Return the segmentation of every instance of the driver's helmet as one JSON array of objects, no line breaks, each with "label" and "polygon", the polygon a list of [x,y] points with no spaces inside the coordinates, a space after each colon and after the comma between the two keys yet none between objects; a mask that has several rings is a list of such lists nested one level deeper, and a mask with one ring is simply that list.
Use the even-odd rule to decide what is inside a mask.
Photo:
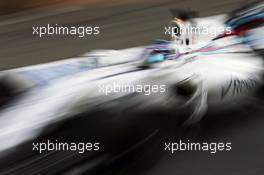
[{"label": "driver's helmet", "polygon": [[150,64],[164,61],[166,58],[165,53],[161,50],[154,50],[151,52],[150,53],[147,59],[147,63]]}]

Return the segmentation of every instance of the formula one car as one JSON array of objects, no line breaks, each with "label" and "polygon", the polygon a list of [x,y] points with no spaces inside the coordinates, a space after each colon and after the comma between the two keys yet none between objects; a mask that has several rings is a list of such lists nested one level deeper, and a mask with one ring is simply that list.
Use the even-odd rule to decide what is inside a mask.
[{"label": "formula one car", "polygon": [[[189,52],[181,52],[175,49],[177,46],[174,41],[167,41],[157,40],[151,46],[134,48],[117,51],[95,51],[78,58],[41,65],[15,69],[1,72],[1,126],[0,141],[4,140],[15,132],[17,136],[14,142],[19,143],[37,134],[40,127],[50,122],[56,122],[60,120],[94,108],[98,105],[111,100],[118,99],[132,93],[112,93],[106,96],[104,91],[99,91],[97,87],[103,87],[114,82],[118,82],[122,84],[162,84],[166,85],[166,92],[147,96],[144,94],[137,98],[144,102],[141,107],[155,106],[174,109],[180,106],[188,105],[192,105],[194,109],[187,123],[194,123],[200,120],[210,105],[216,106],[220,110],[220,104],[228,104],[239,101],[244,97],[253,93],[262,82],[263,66],[263,59],[255,53],[242,39],[245,36],[235,35],[218,37],[200,48],[194,47]],[[196,19],[197,26],[204,25],[204,22],[216,21],[213,16],[208,19]],[[251,17],[252,20],[262,21],[263,17],[263,8],[259,11],[256,18]],[[24,120],[17,120],[22,122],[23,128],[15,128],[20,122],[13,123],[14,118],[24,118]],[[1,150],[16,144],[10,142],[6,145],[1,143]],[[218,21],[218,23],[224,25],[231,22]],[[252,32],[252,26],[243,32]],[[262,24],[254,25],[254,30],[258,28]],[[257,39],[264,38],[261,34]],[[150,67],[155,64],[158,63],[158,66]],[[138,102],[136,99],[132,104]],[[31,129],[34,128],[34,135]],[[252,35],[248,34],[248,38]]]},{"label": "formula one car", "polygon": [[[43,132],[43,128],[90,111],[116,108],[120,111],[128,113],[137,110],[164,109],[172,112],[177,116],[177,111],[187,108],[191,112],[182,124],[189,125],[199,122],[206,112],[212,108],[216,112],[242,107],[247,100],[253,97],[263,85],[263,55],[259,54],[263,44],[263,3],[249,8],[253,10],[258,9],[257,13],[250,12],[250,19],[247,15],[242,17],[224,15],[204,18],[194,18],[196,26],[231,26],[232,34],[214,33],[218,36],[199,35],[196,39],[197,44],[186,40],[187,35],[182,38],[180,34],[171,41],[158,40],[149,46],[145,46],[121,50],[101,50],[91,52],[76,58],[40,65],[2,71],[0,77],[0,108],[0,151],[4,151],[37,137]],[[141,88],[141,92],[133,90],[115,91],[115,83],[122,85],[129,85],[133,86],[142,85],[147,88]],[[166,86],[164,91],[150,93],[150,87]],[[255,25],[244,28],[242,26],[251,24],[251,20]],[[187,44],[188,49],[181,49],[184,43],[185,48]],[[243,28],[243,33],[237,31]],[[190,23],[184,27],[191,27]],[[172,24],[177,24],[178,20]]]}]

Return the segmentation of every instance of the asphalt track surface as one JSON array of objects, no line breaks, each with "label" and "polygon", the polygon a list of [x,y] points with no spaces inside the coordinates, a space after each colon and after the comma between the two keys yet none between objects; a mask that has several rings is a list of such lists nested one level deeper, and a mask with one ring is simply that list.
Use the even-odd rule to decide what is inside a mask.
[{"label": "asphalt track surface", "polygon": [[[0,69],[6,69],[28,65],[47,62],[70,57],[95,49],[117,49],[131,47],[145,44],[156,38],[164,38],[164,24],[167,24],[171,16],[168,9],[175,8],[193,9],[199,11],[201,16],[215,15],[220,13],[229,12],[233,9],[238,7],[246,1],[232,0],[213,1],[209,0],[197,1],[186,0],[188,1],[166,1],[151,3],[134,4],[109,7],[96,7],[92,8],[86,7],[75,11],[38,18],[27,21],[17,22],[9,24],[1,23],[0,39]],[[198,140],[232,142],[232,151],[228,152],[220,152],[215,154],[211,154],[204,152],[181,152],[171,155],[162,151],[163,141],[175,141],[178,137],[178,131],[170,125],[174,125],[164,115],[165,121],[159,118],[154,122],[152,116],[145,115],[144,119],[139,120],[140,124],[142,130],[149,127],[157,128],[159,132],[155,134],[154,139],[148,144],[132,158],[128,157],[128,162],[112,168],[103,174],[144,174],[159,175],[161,174],[172,175],[178,174],[183,175],[195,175],[199,174],[204,175],[219,175],[223,174],[230,175],[257,175],[264,174],[263,160],[264,152],[264,119],[263,102],[254,102],[253,107],[246,108],[231,114],[216,116],[207,115],[202,123],[193,129],[192,139]],[[59,37],[39,38],[32,35],[32,25],[37,26],[45,25],[48,23],[52,24],[71,25],[97,25],[101,27],[101,32],[100,36],[85,38],[69,37]],[[80,129],[87,127],[83,124]],[[132,117],[140,117],[136,115]],[[118,129],[122,130],[122,126]]]}]

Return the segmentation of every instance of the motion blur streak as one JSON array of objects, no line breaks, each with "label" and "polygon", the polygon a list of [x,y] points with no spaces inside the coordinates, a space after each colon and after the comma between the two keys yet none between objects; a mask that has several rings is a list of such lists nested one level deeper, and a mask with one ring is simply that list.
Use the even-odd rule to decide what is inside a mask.
[{"label": "motion blur streak", "polygon": [[[0,46],[0,167],[0,174],[148,174],[209,174],[208,167],[212,169],[211,174],[263,174],[263,139],[264,121],[263,115],[264,35],[264,3],[260,1],[248,1],[238,0],[215,2],[210,0],[196,1],[156,1],[85,0],[71,1],[73,0],[23,1],[12,0],[0,3]],[[232,150],[218,152],[212,156],[205,152],[175,152],[173,156],[163,150],[164,143],[175,143],[180,140],[192,143],[232,143]],[[91,35],[82,37],[67,35],[46,35],[38,38],[32,34],[32,26],[48,26],[98,26],[100,31],[97,36]],[[51,143],[98,143],[100,150],[94,151],[86,151],[82,154],[71,150],[39,152],[31,150],[35,143],[46,143],[47,139]],[[191,28],[203,28],[214,33],[201,34],[186,32],[169,35],[164,34],[164,27],[185,31]],[[116,92],[113,86],[118,84],[133,87],[133,91],[127,89]],[[231,30],[212,30],[218,28]],[[244,3],[244,7],[238,8]]]}]

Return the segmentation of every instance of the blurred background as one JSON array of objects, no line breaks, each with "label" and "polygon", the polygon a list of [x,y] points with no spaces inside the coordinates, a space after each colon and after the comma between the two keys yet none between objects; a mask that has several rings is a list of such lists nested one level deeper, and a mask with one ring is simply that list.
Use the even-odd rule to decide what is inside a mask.
[{"label": "blurred background", "polygon": [[[44,1],[36,0],[1,0],[0,5],[0,70],[53,61],[72,57],[96,49],[118,49],[144,45],[157,38],[164,38],[164,26],[171,20],[170,8],[197,10],[201,16],[207,16],[227,13],[250,1],[246,0],[223,0],[219,1],[205,0],[122,0],[48,0]],[[137,134],[140,134],[148,122],[152,120],[151,128],[159,128],[159,132],[147,147],[143,147],[142,154],[136,153],[137,157],[128,157],[129,163],[125,165],[121,163],[104,174],[168,174],[195,175],[199,174],[208,175],[216,174],[245,175],[260,175],[264,173],[263,163],[264,149],[264,115],[263,103],[258,103],[250,109],[244,109],[235,113],[217,116],[212,119],[208,113],[202,123],[191,131],[191,135],[198,135],[199,140],[231,142],[233,150],[229,152],[223,152],[213,155],[203,152],[181,152],[176,155],[170,155],[162,152],[160,147],[165,140],[170,141],[178,139],[179,131],[173,127],[173,122],[161,115],[153,122],[153,118],[144,114],[141,119],[132,120],[141,124]],[[53,36],[40,38],[32,35],[32,26],[42,26],[48,24],[56,24],[66,26],[100,26],[101,30],[100,35],[81,38],[74,36]],[[58,135],[63,136],[71,134],[73,138],[77,135],[84,135],[82,132],[90,121],[82,120],[69,123],[70,129],[63,128]],[[11,163],[16,155],[11,155],[8,159]],[[125,129],[119,125],[117,133]],[[1,168],[5,167],[4,161],[2,161]],[[27,151],[20,150],[20,155]],[[106,114],[100,114],[101,118]],[[170,129],[167,128],[169,122]],[[77,174],[73,170],[72,174]]]},{"label": "blurred background", "polygon": [[[115,49],[131,47],[145,44],[156,38],[164,38],[164,26],[168,23],[171,18],[170,9],[177,8],[198,10],[201,16],[213,15],[228,12],[244,3],[250,1],[238,0],[226,0],[220,1],[202,0],[204,1],[192,0],[183,1],[175,0],[148,0],[144,1],[136,0],[128,0],[124,1],[118,0],[79,0],[75,1],[71,0],[49,0],[45,1],[31,0],[10,0],[0,2],[0,47],[1,45],[0,54],[0,70],[51,61],[65,58],[75,56],[94,49]],[[100,26],[101,30],[101,34],[95,37],[87,37],[83,38],[58,36],[40,38],[32,35],[32,26],[43,26],[41,25],[53,24],[73,26]]]}]

